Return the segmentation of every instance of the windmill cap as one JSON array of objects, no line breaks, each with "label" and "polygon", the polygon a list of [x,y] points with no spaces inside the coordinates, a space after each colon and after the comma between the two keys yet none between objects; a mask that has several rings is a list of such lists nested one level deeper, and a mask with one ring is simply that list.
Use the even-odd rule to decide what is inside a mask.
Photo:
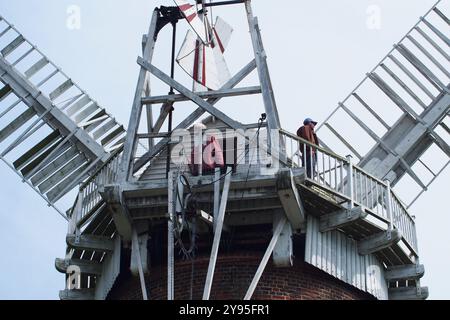
[{"label": "windmill cap", "polygon": [[311,118],[306,118],[304,121],[304,125],[309,125],[307,124],[314,123],[312,124],[317,125],[317,122],[312,120]]}]

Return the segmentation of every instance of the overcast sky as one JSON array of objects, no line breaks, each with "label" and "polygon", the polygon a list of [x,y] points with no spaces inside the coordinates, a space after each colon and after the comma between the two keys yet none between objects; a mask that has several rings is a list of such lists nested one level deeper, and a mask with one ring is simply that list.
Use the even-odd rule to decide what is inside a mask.
[{"label": "overcast sky", "polygon": [[[322,121],[356,85],[436,1],[432,0],[351,0],[277,1],[253,0],[254,12],[259,18],[282,127],[294,133],[302,120],[307,116]],[[0,0],[0,14],[14,24],[22,33],[123,124],[127,125],[138,72],[136,60],[141,51],[141,36],[147,31],[152,9],[160,5],[172,5],[172,1],[140,0],[127,1],[109,0]],[[64,289],[64,277],[54,269],[54,259],[65,255],[66,223],[4,165],[0,163],[0,200],[2,204],[0,211],[0,299],[57,299],[59,290]],[[426,272],[421,284],[429,287],[431,299],[450,299],[448,273],[450,265],[450,216],[446,206],[450,174],[448,169],[437,180],[426,194],[411,208],[411,214],[416,215],[421,263],[425,264]],[[252,58],[244,10],[235,7],[220,13],[236,30],[227,50],[227,61],[232,72],[236,72]],[[222,111],[244,123],[255,123],[263,111],[262,104],[243,98],[238,103],[218,105]],[[161,33],[154,62],[162,69],[167,70],[170,50],[168,29]],[[80,28],[73,29],[69,23],[71,5],[80,10]],[[192,105],[182,105],[175,110],[175,122],[193,110]],[[368,28],[369,13],[379,9],[379,28]],[[155,82],[154,94],[166,94],[168,89]],[[180,26],[178,45],[182,40],[186,27]]]}]

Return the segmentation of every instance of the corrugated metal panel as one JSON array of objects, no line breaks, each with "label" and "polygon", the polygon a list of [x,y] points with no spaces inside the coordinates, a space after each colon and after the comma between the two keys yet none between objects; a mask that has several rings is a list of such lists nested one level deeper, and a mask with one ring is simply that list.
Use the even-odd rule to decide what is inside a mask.
[{"label": "corrugated metal panel", "polygon": [[361,290],[369,293],[381,300],[388,300],[388,291],[386,282],[384,276],[384,268],[374,255],[367,255],[363,256],[358,253],[356,242],[339,231],[334,231],[321,233],[319,229],[319,219],[309,216],[307,220],[306,248],[305,257],[306,262],[349,284]]}]

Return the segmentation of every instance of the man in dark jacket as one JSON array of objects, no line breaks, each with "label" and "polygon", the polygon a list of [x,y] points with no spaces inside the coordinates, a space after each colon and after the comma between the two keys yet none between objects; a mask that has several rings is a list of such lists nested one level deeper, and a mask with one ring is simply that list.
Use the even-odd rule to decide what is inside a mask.
[{"label": "man in dark jacket", "polygon": [[[317,161],[317,152],[316,148],[312,147],[308,144],[300,143],[300,150],[299,150],[302,155],[302,166],[305,167],[306,165],[307,177],[312,178],[316,171],[315,169]],[[297,136],[307,141],[312,145],[319,146],[319,140],[315,132],[314,133],[314,128],[317,123],[310,118],[304,119],[304,125],[300,127],[297,131]]]}]

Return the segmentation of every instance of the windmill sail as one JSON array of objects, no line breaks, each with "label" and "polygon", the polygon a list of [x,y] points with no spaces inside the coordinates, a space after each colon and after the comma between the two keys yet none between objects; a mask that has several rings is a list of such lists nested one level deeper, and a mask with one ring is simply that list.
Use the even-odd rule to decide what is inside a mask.
[{"label": "windmill sail", "polygon": [[64,216],[64,211],[56,207],[56,203],[87,178],[109,159],[111,151],[116,150],[122,146],[125,132],[124,128],[119,124],[85,92],[81,89],[41,52],[10,24],[4,18],[0,16],[0,97],[0,158],[41,196]]},{"label": "windmill sail", "polygon": [[194,91],[204,91],[207,89],[218,90],[229,80],[231,76],[224,57],[224,53],[230,40],[233,29],[222,19],[218,17],[215,24],[211,29],[211,42],[207,45],[203,44],[199,38],[190,30],[188,31],[177,58],[178,63],[184,71],[188,73],[194,80]]},{"label": "windmill sail", "polygon": [[183,15],[190,25],[192,29],[196,34],[201,41],[205,44],[208,42],[207,37],[205,25],[200,18],[194,5],[190,4],[186,1],[182,0],[173,0],[179,8]]},{"label": "windmill sail", "polygon": [[445,0],[437,3],[384,58],[330,115],[319,129],[323,140],[329,145],[333,145],[333,151],[343,154],[352,154],[359,160],[358,165],[381,179],[389,179],[393,185],[399,183],[399,187],[415,188],[416,195],[407,199],[410,205],[421,195],[450,163],[450,132],[449,127],[450,97],[449,93],[450,81],[449,18],[449,1]]}]

